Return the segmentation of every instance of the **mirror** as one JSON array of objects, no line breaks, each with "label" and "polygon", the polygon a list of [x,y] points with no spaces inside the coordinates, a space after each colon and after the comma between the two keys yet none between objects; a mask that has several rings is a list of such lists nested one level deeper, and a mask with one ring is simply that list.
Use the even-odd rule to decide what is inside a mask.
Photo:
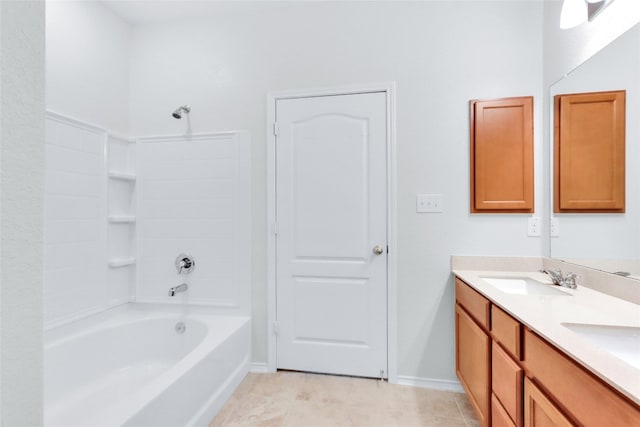
[{"label": "mirror", "polygon": [[[638,24],[593,56],[562,79],[550,87],[550,99],[552,103],[555,95],[562,94],[619,90],[626,90],[626,212],[614,214],[562,213],[551,213],[552,224],[557,222],[557,227],[552,226],[550,241],[550,257],[565,261],[634,278],[640,280],[640,24]],[[551,163],[553,166],[553,126],[551,126]],[[550,123],[554,124],[553,115]],[[551,178],[553,187],[553,174]]]}]

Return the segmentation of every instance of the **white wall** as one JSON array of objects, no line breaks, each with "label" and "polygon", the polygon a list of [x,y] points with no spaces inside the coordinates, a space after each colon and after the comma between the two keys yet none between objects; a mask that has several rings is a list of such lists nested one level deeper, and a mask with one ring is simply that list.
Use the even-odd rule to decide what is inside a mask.
[{"label": "white wall", "polygon": [[46,95],[47,109],[126,135],[129,129],[129,50],[130,26],[98,1],[46,1]]},{"label": "white wall", "polygon": [[[527,215],[469,215],[469,146],[468,103],[469,99],[527,95],[535,95],[535,116],[542,117],[542,4],[538,2],[431,2],[313,2],[275,9],[245,10],[235,13],[222,13],[218,18],[134,27],[132,35],[131,62],[131,128],[134,135],[182,133],[187,124],[171,119],[170,112],[183,103],[192,105],[191,126],[194,132],[234,129],[250,129],[253,142],[253,336],[254,361],[266,362],[266,201],[265,186],[266,142],[265,103],[267,91],[390,81],[397,81],[398,209],[398,335],[399,375],[455,380],[453,334],[453,286],[449,263],[450,255],[539,255],[543,252],[542,239],[526,237]],[[443,214],[415,214],[415,194],[420,193],[443,193],[445,209]],[[541,120],[535,121],[536,213],[543,209]]]},{"label": "white wall", "polygon": [[[138,246],[136,300],[149,302],[206,304],[222,313],[250,315],[251,245],[251,219],[250,188],[251,170],[249,136],[241,131],[197,136],[143,139],[138,142],[137,197],[137,242]],[[174,262],[181,252],[194,257],[195,269],[187,275],[178,275]],[[172,297],[168,296],[168,289],[187,282],[189,289]]]},{"label": "white wall", "polygon": [[42,282],[43,268],[42,245],[44,154],[44,64],[45,60],[44,1],[1,1],[0,6],[0,91],[2,95],[0,101],[0,254],[0,425],[8,427],[17,426],[37,426],[42,424]]}]

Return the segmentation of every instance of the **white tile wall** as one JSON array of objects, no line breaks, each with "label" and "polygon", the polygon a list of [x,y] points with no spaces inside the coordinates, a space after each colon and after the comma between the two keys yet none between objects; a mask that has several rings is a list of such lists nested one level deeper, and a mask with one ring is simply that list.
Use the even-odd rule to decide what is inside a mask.
[{"label": "white tile wall", "polygon": [[[182,138],[144,138],[137,148],[124,137],[115,136],[105,130],[49,112],[46,131],[44,271],[45,327],[51,326],[131,300],[198,303],[221,307],[226,312],[250,315],[251,222],[250,199],[250,155],[248,135],[243,131]],[[196,269],[190,276],[178,276],[174,266],[175,257],[181,252],[188,252],[196,258]],[[183,282],[189,283],[190,291],[173,298],[168,297],[168,289]],[[108,178],[108,172],[138,173],[135,181]],[[108,261],[135,258],[136,264],[120,267],[108,267]],[[135,217],[135,222],[109,222],[109,216]]]},{"label": "white tile wall", "polygon": [[[250,161],[249,142],[246,133],[236,132],[184,138],[151,138],[138,141],[137,166],[138,210],[137,214],[138,252],[137,300],[144,301],[182,302],[214,305],[229,310],[250,314],[250,277],[251,258],[250,241],[251,223],[250,200]],[[192,254],[197,266],[190,275],[179,276],[174,266],[175,257],[182,252]],[[168,289],[183,282],[190,284],[188,292],[172,297],[168,297]]]},{"label": "white tile wall", "polygon": [[44,314],[45,326],[104,308],[106,287],[106,181],[104,150],[105,132],[91,126],[49,114],[46,125],[45,172],[44,295]]}]

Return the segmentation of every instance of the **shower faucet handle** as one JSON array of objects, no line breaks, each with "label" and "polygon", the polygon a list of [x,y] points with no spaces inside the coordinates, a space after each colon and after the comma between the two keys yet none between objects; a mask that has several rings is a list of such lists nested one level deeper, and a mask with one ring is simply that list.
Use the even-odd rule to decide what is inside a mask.
[{"label": "shower faucet handle", "polygon": [[187,274],[191,273],[195,266],[195,262],[192,256],[184,253],[180,253],[177,257],[175,261],[175,266],[178,274],[180,275]]}]

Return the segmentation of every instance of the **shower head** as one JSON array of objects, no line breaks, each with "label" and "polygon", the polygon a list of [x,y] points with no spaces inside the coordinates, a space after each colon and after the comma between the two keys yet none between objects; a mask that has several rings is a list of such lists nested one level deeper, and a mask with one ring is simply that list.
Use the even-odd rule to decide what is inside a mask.
[{"label": "shower head", "polygon": [[187,114],[189,114],[191,110],[191,109],[188,105],[184,105],[180,107],[173,112],[172,115],[175,119],[181,119],[182,117],[183,112]]}]

